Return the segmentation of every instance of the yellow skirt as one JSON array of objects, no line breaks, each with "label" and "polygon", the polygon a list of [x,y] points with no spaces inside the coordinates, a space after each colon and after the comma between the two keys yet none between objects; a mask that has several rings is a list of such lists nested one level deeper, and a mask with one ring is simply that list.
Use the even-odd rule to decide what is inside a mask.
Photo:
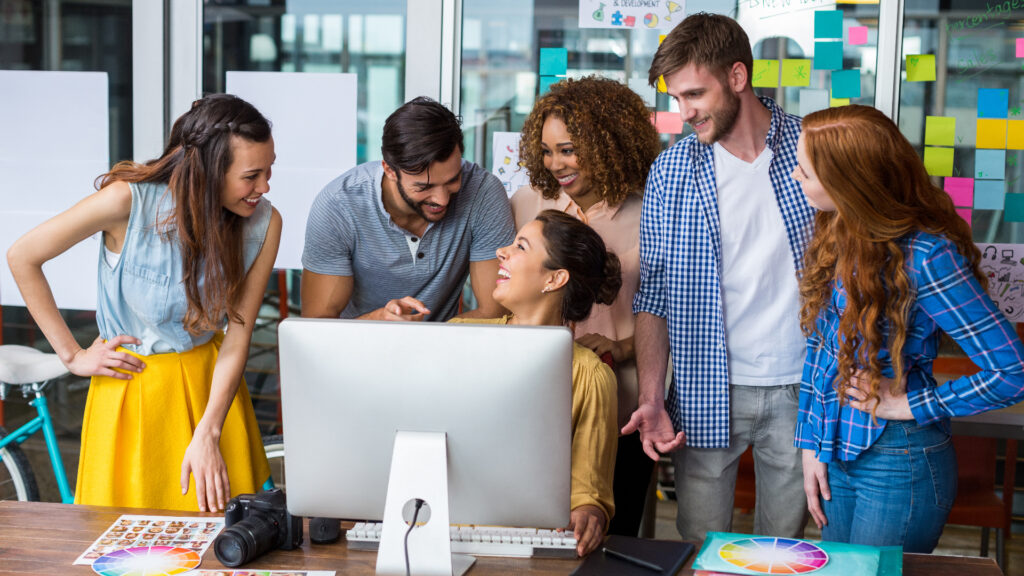
[{"label": "yellow skirt", "polygon": [[[219,333],[209,342],[184,353],[157,354],[143,357],[147,367],[128,381],[100,376],[93,376],[85,409],[75,500],[77,504],[198,511],[194,478],[190,478],[189,492],[181,495],[180,480],[182,459],[207,405],[211,389],[211,380],[222,337]],[[228,471],[232,496],[259,491],[269,475],[269,468],[248,391],[243,378],[224,422],[219,446]]]}]

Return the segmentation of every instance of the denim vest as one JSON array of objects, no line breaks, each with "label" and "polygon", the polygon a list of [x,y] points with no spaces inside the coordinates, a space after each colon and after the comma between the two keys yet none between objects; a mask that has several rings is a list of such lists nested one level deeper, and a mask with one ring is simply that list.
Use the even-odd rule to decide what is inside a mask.
[{"label": "denim vest", "polygon": [[[192,336],[183,325],[187,302],[183,280],[183,263],[179,245],[174,234],[167,240],[157,228],[173,210],[174,200],[165,183],[131,183],[132,205],[123,247],[118,264],[111,268],[104,258],[101,244],[99,258],[97,321],[101,338],[108,339],[124,334],[135,337],[142,341],[142,345],[124,345],[127,349],[142,355],[170,352],[184,352],[206,343],[213,337],[214,330]],[[244,224],[243,258],[246,273],[261,249],[268,228],[272,210],[269,202],[265,198]]]}]

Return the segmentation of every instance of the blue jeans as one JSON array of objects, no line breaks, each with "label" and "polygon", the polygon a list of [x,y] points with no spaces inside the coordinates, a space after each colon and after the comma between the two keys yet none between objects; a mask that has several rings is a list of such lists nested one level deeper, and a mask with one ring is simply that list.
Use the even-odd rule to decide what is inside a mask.
[{"label": "blue jeans", "polygon": [[957,462],[951,438],[935,425],[919,426],[913,421],[889,421],[881,437],[869,448],[852,461],[834,461],[828,464],[828,479],[831,490],[831,501],[822,500],[823,510],[828,522],[822,531],[822,540],[879,546],[902,545],[905,552],[930,553],[935,548],[956,495],[957,481]]}]

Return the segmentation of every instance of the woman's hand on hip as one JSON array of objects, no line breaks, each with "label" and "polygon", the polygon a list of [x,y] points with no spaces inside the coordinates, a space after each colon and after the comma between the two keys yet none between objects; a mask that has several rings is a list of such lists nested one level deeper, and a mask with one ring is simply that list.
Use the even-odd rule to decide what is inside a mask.
[{"label": "woman's hand on hip", "polygon": [[893,379],[882,377],[879,382],[878,394],[876,398],[869,398],[870,384],[867,374],[862,370],[857,372],[851,380],[846,390],[849,405],[854,408],[870,414],[873,412],[876,417],[888,420],[910,420],[914,419],[906,392],[907,377],[905,372],[900,387],[902,392],[897,395],[892,394]]},{"label": "woman's hand on hip", "polygon": [[219,434],[213,434],[197,428],[183,458],[180,481],[183,495],[188,491],[190,473],[195,479],[195,489],[198,506],[201,512],[213,512],[223,510],[226,503],[230,498],[230,485],[225,463],[219,447]]},{"label": "woman's hand on hip", "polygon": [[802,460],[804,480],[804,489],[807,499],[808,510],[812,518],[819,529],[828,523],[821,504],[821,499],[831,500],[831,495],[828,480],[827,464],[818,461],[813,450],[802,449]]},{"label": "woman's hand on hip", "polygon": [[94,376],[106,376],[129,381],[133,377],[129,372],[142,372],[146,364],[139,358],[125,352],[117,351],[117,347],[127,344],[141,345],[141,341],[135,337],[124,335],[120,335],[106,341],[98,336],[88,348],[79,349],[70,360],[63,362],[69,371],[76,375],[85,377]]}]

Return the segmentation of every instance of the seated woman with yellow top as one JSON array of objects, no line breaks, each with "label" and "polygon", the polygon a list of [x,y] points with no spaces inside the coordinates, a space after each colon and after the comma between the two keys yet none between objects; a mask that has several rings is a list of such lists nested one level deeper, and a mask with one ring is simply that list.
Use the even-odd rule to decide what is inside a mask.
[{"label": "seated woman with yellow top", "polygon": [[[618,257],[607,251],[599,235],[580,221],[561,212],[548,210],[539,214],[536,219],[521,228],[513,244],[498,250],[499,278],[493,293],[494,299],[512,313],[500,318],[485,320],[455,319],[451,321],[501,324],[562,326],[585,319],[595,302],[609,304],[614,300],[621,283]],[[574,343],[572,379],[571,514],[569,526],[578,542],[577,553],[582,556],[594,550],[602,540],[614,511],[612,482],[618,434],[616,416],[617,396],[615,374],[589,349]]]}]

